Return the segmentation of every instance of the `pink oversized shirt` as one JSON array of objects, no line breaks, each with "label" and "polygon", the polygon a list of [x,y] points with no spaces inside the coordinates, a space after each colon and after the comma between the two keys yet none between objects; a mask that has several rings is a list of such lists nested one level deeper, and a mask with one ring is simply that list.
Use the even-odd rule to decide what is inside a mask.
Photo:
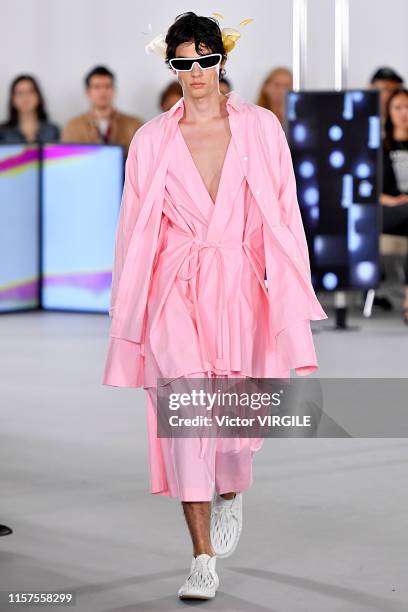
[{"label": "pink oversized shirt", "polygon": [[[225,158],[215,203],[211,198],[179,129],[171,144],[171,159],[167,170],[160,243],[156,265],[153,271],[148,304],[144,352],[145,373],[144,386],[156,386],[157,377],[172,378],[191,373],[212,371],[218,374],[238,373],[258,377],[266,377],[271,370],[273,343],[268,336],[268,296],[264,281],[265,261],[261,214],[253,198],[240,163],[234,140],[230,141]],[[180,246],[183,252],[182,257],[169,257],[169,253],[177,252]]]},{"label": "pink oversized shirt", "polygon": [[[103,384],[130,387],[151,387],[157,374],[171,379],[185,373],[210,369],[250,369],[249,375],[277,378],[292,368],[300,375],[307,375],[318,368],[309,321],[328,318],[315,294],[311,281],[308,250],[296,194],[296,186],[290,151],[280,122],[272,112],[242,100],[235,91],[228,94],[227,108],[232,137],[225,162],[215,206],[211,200],[192,160],[183,149],[178,121],[184,113],[183,97],[168,111],[149,121],[136,132],[129,149],[121,209],[117,228],[110,314],[112,321]],[[250,294],[249,303],[263,312],[256,329],[253,317],[246,318],[244,305]],[[234,201],[253,215],[253,234],[232,205]],[[177,189],[177,166],[175,158],[185,160],[179,171],[188,189]],[[193,325],[195,320],[200,328],[197,336],[187,333],[185,327]],[[258,355],[251,352],[254,339],[260,340]],[[267,290],[263,285],[263,271],[266,266]],[[199,339],[187,343],[186,337]],[[189,304],[192,317],[187,317]],[[202,223],[194,222],[201,215]]]}]

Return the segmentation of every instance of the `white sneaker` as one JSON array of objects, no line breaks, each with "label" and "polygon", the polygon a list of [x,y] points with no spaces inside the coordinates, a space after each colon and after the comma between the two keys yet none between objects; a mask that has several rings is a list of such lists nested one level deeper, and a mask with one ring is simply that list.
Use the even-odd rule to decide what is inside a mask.
[{"label": "white sneaker", "polygon": [[225,499],[215,491],[212,503],[210,533],[212,547],[217,557],[224,558],[229,557],[236,549],[242,530],[242,493],[237,493],[233,499],[229,500]]},{"label": "white sneaker", "polygon": [[178,597],[182,599],[210,599],[215,597],[216,591],[219,585],[219,579],[215,569],[216,561],[216,556],[211,556],[207,554],[202,554],[192,558],[190,572],[185,582],[178,592]]}]

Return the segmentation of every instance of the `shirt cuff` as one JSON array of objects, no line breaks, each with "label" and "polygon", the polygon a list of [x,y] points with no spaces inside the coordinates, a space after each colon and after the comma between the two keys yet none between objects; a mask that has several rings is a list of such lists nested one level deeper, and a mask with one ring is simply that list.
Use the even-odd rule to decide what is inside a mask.
[{"label": "shirt cuff", "polygon": [[280,331],[276,337],[276,346],[278,359],[283,369],[295,369],[296,374],[300,376],[305,376],[309,375],[318,369],[318,364],[316,356],[312,333],[310,325],[310,319],[296,321]]},{"label": "shirt cuff", "polygon": [[144,381],[144,344],[140,343],[136,343],[126,339],[109,336],[109,344],[102,384],[117,387],[132,387],[134,388],[143,387]]}]

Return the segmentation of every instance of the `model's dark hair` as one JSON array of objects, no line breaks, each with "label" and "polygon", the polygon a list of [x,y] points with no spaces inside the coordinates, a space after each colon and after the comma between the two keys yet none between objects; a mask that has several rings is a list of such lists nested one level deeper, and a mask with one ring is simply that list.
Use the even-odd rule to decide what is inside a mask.
[{"label": "model's dark hair", "polygon": [[394,125],[392,121],[390,112],[390,108],[392,101],[396,96],[400,95],[404,95],[408,97],[408,89],[403,88],[399,88],[394,91],[391,95],[387,102],[385,110],[384,136],[384,148],[389,150],[391,148],[394,135]]},{"label": "model's dark hair", "polygon": [[[221,53],[223,61],[227,59],[227,55],[224,49],[221,32],[218,22],[215,18],[203,16],[199,16],[190,11],[181,14],[177,16],[174,22],[170,27],[167,32],[165,40],[167,46],[165,62],[170,69],[169,60],[175,57],[176,49],[180,44],[190,42],[194,43],[197,54],[202,55],[202,51],[201,46],[205,45],[209,49],[211,53]],[[219,72],[219,78],[223,78],[227,72],[222,68]]]},{"label": "model's dark hair", "polygon": [[46,111],[44,99],[39,85],[36,79],[32,76],[28,74],[22,74],[16,77],[15,77],[10,86],[8,104],[8,117],[3,126],[12,127],[17,127],[19,120],[17,108],[14,105],[13,99],[16,87],[21,81],[27,80],[32,84],[38,99],[38,104],[36,110],[38,121],[47,121],[48,116]]},{"label": "model's dark hair", "polygon": [[85,81],[86,87],[89,87],[91,79],[94,76],[107,76],[111,78],[113,82],[115,81],[115,77],[112,71],[110,71],[107,67],[103,66],[96,66],[90,71],[88,73],[85,78]]}]

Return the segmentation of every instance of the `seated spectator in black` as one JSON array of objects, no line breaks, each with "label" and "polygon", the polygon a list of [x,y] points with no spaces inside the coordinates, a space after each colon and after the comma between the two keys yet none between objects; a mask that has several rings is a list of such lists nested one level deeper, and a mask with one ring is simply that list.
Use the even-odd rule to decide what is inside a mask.
[{"label": "seated spectator in black", "polygon": [[[379,198],[382,205],[382,232],[388,234],[402,235],[408,237],[408,89],[399,89],[393,92],[388,100],[385,111],[385,134],[383,146],[383,192]],[[404,268],[405,276],[405,297],[403,309],[403,321],[408,324],[408,255],[407,255]]]},{"label": "seated spectator in black", "polygon": [[380,94],[380,111],[383,124],[385,120],[386,108],[389,99],[392,93],[403,86],[403,80],[400,75],[391,68],[387,67],[381,67],[375,71],[370,80],[370,88],[379,90]]},{"label": "seated spectator in black", "polygon": [[226,77],[222,77],[219,81],[219,88],[221,93],[225,95],[225,94],[229,93],[232,89],[231,83]]},{"label": "seated spectator in black", "polygon": [[20,75],[13,80],[10,89],[8,107],[8,118],[6,122],[0,125],[0,142],[24,142],[47,141],[54,141],[59,139],[59,130],[58,126],[48,120],[44,99],[39,86],[35,78],[29,75]]},{"label": "seated spectator in black", "polygon": [[183,95],[182,87],[178,81],[172,81],[162,92],[160,98],[160,107],[164,112],[169,110]]},{"label": "seated spectator in black", "polygon": [[116,91],[114,74],[104,66],[97,66],[86,75],[85,80],[86,94],[90,103],[90,107],[88,111],[73,118],[64,126],[61,136],[62,142],[113,144],[123,146],[127,152],[134,133],[144,124],[141,118],[121,112],[115,108],[114,99]]}]

